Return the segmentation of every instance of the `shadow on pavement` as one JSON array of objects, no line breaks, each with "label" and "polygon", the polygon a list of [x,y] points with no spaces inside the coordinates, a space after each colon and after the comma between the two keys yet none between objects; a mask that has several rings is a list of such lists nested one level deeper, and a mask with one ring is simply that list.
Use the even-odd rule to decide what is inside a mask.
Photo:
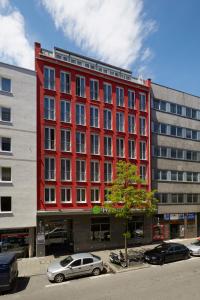
[{"label": "shadow on pavement", "polygon": [[2,292],[1,295],[12,294],[18,293],[26,289],[28,285],[30,278],[31,277],[18,277],[14,287],[12,290],[6,292]]}]

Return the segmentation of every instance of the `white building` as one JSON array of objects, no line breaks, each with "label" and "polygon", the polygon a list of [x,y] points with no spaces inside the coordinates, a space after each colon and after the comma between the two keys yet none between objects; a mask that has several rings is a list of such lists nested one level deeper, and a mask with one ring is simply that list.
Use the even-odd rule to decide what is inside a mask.
[{"label": "white building", "polygon": [[36,193],[36,79],[34,71],[29,70],[6,64],[0,62],[0,241],[1,251],[15,250],[20,252],[20,254],[25,253],[32,257],[34,249],[34,234],[36,223],[36,206],[37,202]]}]

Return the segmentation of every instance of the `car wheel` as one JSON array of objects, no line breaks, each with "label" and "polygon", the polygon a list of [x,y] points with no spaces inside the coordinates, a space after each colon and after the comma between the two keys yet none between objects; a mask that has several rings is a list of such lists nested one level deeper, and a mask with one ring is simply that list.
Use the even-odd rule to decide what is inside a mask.
[{"label": "car wheel", "polygon": [[186,260],[190,258],[190,254],[188,253],[186,253],[184,257],[185,261]]},{"label": "car wheel", "polygon": [[100,275],[101,271],[99,268],[95,268],[92,272],[93,275],[96,276]]},{"label": "car wheel", "polygon": [[63,274],[57,274],[54,279],[54,280],[56,283],[60,283],[63,282],[65,278]]}]

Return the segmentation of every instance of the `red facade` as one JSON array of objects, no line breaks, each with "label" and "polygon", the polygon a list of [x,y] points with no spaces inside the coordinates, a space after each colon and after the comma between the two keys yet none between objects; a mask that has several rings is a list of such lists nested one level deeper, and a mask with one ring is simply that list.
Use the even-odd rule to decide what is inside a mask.
[{"label": "red facade", "polygon": [[[70,62],[66,62],[56,57],[52,53],[42,50],[40,44],[35,43],[35,60],[37,76],[37,154],[38,208],[39,211],[57,211],[81,209],[86,210],[90,210],[95,203],[91,203],[91,187],[99,188],[99,200],[102,205],[104,201],[104,189],[110,184],[104,182],[104,161],[112,162],[112,176],[115,177],[115,168],[116,162],[120,159],[130,161],[138,166],[138,170],[140,170],[140,165],[146,166],[146,182],[145,186],[149,190],[151,186],[150,145],[150,80],[140,84],[135,80],[127,80],[99,72]],[[44,96],[49,96],[55,99],[55,120],[49,120],[44,118]],[[44,66],[55,69],[55,90],[44,89]],[[55,158],[55,180],[45,180],[45,157]],[[45,150],[45,127],[51,128],[55,129],[55,150]],[[71,136],[71,150],[67,152],[61,152],[61,129],[69,129]],[[71,163],[71,176],[70,180],[61,180],[61,158],[69,158]],[[70,93],[60,93],[60,71],[68,72],[70,75]],[[70,122],[61,122],[61,100],[66,100],[70,102],[71,118]],[[76,125],[76,104],[81,103],[85,105],[85,125]],[[85,133],[85,153],[76,153],[76,132],[78,131]],[[85,97],[80,97],[76,95],[76,76],[81,74],[85,79]],[[85,161],[85,181],[77,182],[76,167],[76,161],[80,159]],[[98,107],[99,128],[90,127],[90,106]],[[91,160],[99,161],[99,182],[91,182]],[[96,132],[100,140],[98,155],[91,155],[91,134]],[[112,104],[104,102],[103,85],[106,82],[112,86]],[[112,137],[112,156],[104,156],[104,136],[108,135]],[[91,100],[90,95],[90,79],[94,79],[98,81],[98,100]],[[112,130],[104,129],[104,111],[107,107],[112,113]],[[118,132],[116,129],[116,112],[124,112],[124,132]],[[116,138],[121,137],[124,141],[124,158],[117,157],[116,148]],[[124,89],[124,106],[116,106],[116,87],[120,87]],[[45,187],[55,187],[55,201],[45,202]],[[71,193],[71,202],[61,202],[61,188],[69,186]],[[77,187],[85,188],[86,194],[86,203],[77,202]],[[128,108],[128,89],[135,91],[135,108]],[[135,133],[128,133],[128,114],[135,116]],[[135,158],[130,159],[128,143],[130,139],[135,141]],[[146,141],[146,158],[141,160],[140,156],[140,141]],[[140,117],[146,117],[145,125],[146,129],[145,135],[140,135]],[[146,98],[146,105],[144,111],[140,111],[140,93],[144,93]]]}]

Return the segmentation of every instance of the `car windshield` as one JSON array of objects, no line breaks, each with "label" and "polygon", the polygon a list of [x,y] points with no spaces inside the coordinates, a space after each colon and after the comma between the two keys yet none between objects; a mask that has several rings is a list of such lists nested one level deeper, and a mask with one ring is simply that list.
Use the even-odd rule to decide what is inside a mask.
[{"label": "car windshield", "polygon": [[196,240],[191,244],[198,246],[200,246],[200,240]]},{"label": "car windshield", "polygon": [[71,256],[69,256],[64,259],[60,261],[60,265],[63,267],[67,266],[69,263],[73,261],[73,260]]},{"label": "car windshield", "polygon": [[155,249],[160,250],[167,250],[169,247],[169,245],[162,243],[164,244],[159,245],[156,247],[155,248]]}]

